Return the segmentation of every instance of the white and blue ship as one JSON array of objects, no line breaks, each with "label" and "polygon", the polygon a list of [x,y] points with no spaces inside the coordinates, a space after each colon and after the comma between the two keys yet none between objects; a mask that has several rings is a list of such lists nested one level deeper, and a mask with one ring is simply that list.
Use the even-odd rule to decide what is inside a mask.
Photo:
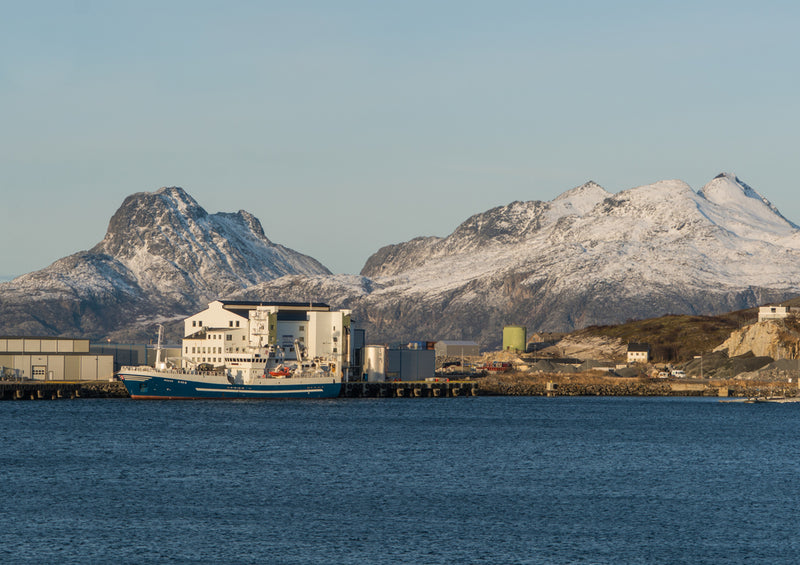
[{"label": "white and blue ship", "polygon": [[253,399],[276,398],[330,398],[339,396],[342,382],[342,370],[334,362],[321,359],[303,360],[293,364],[284,364],[282,355],[271,348],[252,348],[247,352],[225,355],[223,366],[202,370],[171,368],[161,361],[161,350],[159,345],[155,366],[123,367],[118,373],[132,399]]},{"label": "white and blue ship", "polygon": [[162,370],[144,367],[125,367],[119,373],[132,399],[236,399],[291,398],[330,398],[339,396],[341,388],[341,378],[334,375],[320,376],[293,376],[285,377],[261,376],[251,381],[230,381],[227,373],[194,373],[190,371],[166,369]]}]

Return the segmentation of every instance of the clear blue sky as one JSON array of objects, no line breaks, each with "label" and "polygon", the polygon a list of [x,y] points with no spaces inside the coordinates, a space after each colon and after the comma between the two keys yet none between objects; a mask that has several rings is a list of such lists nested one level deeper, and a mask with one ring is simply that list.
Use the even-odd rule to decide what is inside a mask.
[{"label": "clear blue sky", "polygon": [[441,1],[365,2],[35,1],[2,1],[0,23],[0,185],[2,192],[2,275],[16,275],[43,268],[56,259],[90,247],[102,239],[109,219],[128,194],[181,185],[209,212],[248,210],[261,220],[270,239],[317,258],[335,272],[357,273],[369,255],[381,246],[423,235],[446,235],[471,214],[516,200],[547,200],[590,179],[615,192],[664,179],[683,179],[697,190],[720,171],[733,172],[773,202],[790,219],[800,224],[800,201],[794,173],[800,127],[799,8],[797,2],[629,2]]}]

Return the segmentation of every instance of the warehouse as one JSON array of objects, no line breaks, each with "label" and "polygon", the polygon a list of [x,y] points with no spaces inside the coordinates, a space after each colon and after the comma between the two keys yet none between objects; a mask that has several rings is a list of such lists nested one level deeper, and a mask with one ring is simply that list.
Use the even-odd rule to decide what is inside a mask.
[{"label": "warehouse", "polygon": [[40,337],[0,337],[0,370],[4,379],[27,379],[51,381],[107,380],[113,377],[114,366],[113,356],[90,353],[89,340],[83,339]]},{"label": "warehouse", "polygon": [[366,345],[364,349],[364,362],[361,375],[361,380],[371,382],[398,381],[418,381],[434,377],[435,371],[435,350],[400,347],[388,347],[384,345]]},{"label": "warehouse", "polygon": [[476,357],[480,355],[479,345],[473,341],[453,341],[443,340],[436,342],[434,347],[437,359],[449,357]]},{"label": "warehouse", "polygon": [[[114,360],[114,372],[118,371],[123,366],[136,366],[147,365],[154,366],[157,355],[157,345],[149,344],[143,344],[113,343],[109,342],[98,342],[90,344],[90,353],[98,355],[112,355]],[[181,355],[181,345],[167,345],[162,347],[162,358],[166,360],[180,359]]]}]

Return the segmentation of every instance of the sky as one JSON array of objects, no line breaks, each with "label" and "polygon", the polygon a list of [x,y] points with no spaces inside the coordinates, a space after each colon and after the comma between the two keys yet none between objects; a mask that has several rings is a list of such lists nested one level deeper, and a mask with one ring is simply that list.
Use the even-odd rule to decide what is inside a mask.
[{"label": "sky", "polygon": [[591,179],[613,193],[665,179],[681,179],[697,190],[722,171],[732,172],[768,199],[789,219],[800,224],[800,198],[794,174],[800,128],[799,4],[795,2],[484,1],[201,1],[116,2],[73,0],[16,2],[0,0],[0,191],[2,195],[0,275],[7,277],[34,271],[101,241],[114,212],[129,194],[180,185],[210,213],[247,210],[259,218],[269,239],[318,259],[335,273],[358,273],[368,257],[380,247],[422,236],[446,236],[471,215],[518,200],[548,200]]}]

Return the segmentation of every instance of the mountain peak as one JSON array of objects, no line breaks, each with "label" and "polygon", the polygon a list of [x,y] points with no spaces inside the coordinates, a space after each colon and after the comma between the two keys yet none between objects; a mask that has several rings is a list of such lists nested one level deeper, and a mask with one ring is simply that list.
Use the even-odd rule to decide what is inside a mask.
[{"label": "mountain peak", "polygon": [[582,196],[588,196],[601,199],[612,195],[600,185],[593,181],[590,180],[581,185],[566,191],[553,200],[556,201],[576,198]]},{"label": "mountain peak", "polygon": [[698,191],[698,195],[708,201],[728,210],[752,217],[754,221],[759,219],[792,229],[798,229],[798,226],[786,219],[772,203],[732,173],[723,172],[718,175]]},{"label": "mountain peak", "polygon": [[587,213],[592,210],[594,206],[613,195],[598,184],[591,180],[581,185],[571,189],[561,194],[550,202],[551,213],[556,217],[572,214],[582,215]]},{"label": "mountain peak", "polygon": [[128,196],[110,220],[105,238],[92,251],[106,253],[113,256],[129,256],[135,254],[135,248],[141,245],[148,238],[148,234],[163,232],[164,225],[185,226],[188,220],[195,221],[208,217],[207,212],[185,191],[179,187],[163,187],[154,192],[140,192]]},{"label": "mountain peak", "polygon": [[717,175],[697,193],[708,200],[720,204],[724,204],[737,201],[741,201],[742,196],[758,200],[771,207],[771,203],[748,185],[740,180],[735,174],[724,172]]}]

